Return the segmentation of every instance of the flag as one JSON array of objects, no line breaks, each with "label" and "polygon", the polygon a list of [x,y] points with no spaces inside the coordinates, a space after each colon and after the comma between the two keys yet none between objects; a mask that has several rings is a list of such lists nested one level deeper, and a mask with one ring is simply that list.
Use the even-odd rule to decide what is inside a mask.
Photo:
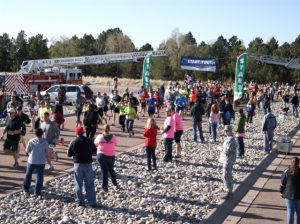
[{"label": "flag", "polygon": [[245,80],[246,68],[247,59],[247,55],[248,54],[244,53],[237,58],[236,67],[235,77],[234,94],[234,101],[239,100],[241,97],[242,99],[244,80]]},{"label": "flag", "polygon": [[145,58],[144,60],[143,67],[142,81],[143,85],[145,88],[149,88],[150,86],[151,67],[152,61],[152,53],[148,53]]}]

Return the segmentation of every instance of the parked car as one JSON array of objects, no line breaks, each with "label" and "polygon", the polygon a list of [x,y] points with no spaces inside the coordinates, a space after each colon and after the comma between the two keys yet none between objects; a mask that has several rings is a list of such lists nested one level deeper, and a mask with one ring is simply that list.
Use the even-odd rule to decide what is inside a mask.
[{"label": "parked car", "polygon": [[65,84],[62,84],[58,85],[54,85],[44,91],[41,91],[41,95],[42,97],[50,100],[50,102],[54,102],[57,101],[57,98],[59,90],[62,89],[64,90],[66,94],[65,97],[65,103],[70,104],[74,104],[77,98],[78,93],[80,92],[84,97],[88,96],[87,99],[91,99],[88,97],[92,97],[93,96],[93,92],[88,86],[82,85],[73,85]]}]

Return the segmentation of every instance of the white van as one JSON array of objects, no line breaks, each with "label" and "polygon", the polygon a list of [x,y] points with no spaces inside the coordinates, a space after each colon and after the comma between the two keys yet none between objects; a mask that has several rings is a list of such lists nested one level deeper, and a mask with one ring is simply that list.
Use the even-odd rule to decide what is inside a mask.
[{"label": "white van", "polygon": [[54,85],[44,91],[41,91],[41,95],[44,99],[48,95],[50,102],[54,102],[57,101],[57,98],[59,90],[62,89],[65,91],[66,95],[65,99],[65,103],[71,104],[75,104],[76,99],[79,92],[84,96],[85,96],[85,92],[82,85],[75,85],[62,84],[58,85]]}]

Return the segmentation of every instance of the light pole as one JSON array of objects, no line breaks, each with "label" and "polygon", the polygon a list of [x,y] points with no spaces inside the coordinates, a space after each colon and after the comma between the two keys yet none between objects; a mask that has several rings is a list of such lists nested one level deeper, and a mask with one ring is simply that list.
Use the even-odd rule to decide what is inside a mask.
[{"label": "light pole", "polygon": [[16,67],[17,73],[18,71],[18,54],[21,48],[20,47],[16,49],[15,53]]}]

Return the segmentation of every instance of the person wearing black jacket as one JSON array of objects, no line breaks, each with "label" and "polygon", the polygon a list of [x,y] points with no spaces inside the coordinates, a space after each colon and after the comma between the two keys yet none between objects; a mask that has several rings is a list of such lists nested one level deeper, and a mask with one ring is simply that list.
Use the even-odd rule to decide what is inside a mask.
[{"label": "person wearing black jacket", "polygon": [[225,105],[223,113],[223,117],[224,125],[230,125],[232,117],[234,120],[234,113],[233,106],[228,97],[225,101],[226,102]]},{"label": "person wearing black jacket", "polygon": [[281,195],[285,200],[287,207],[287,223],[289,224],[293,224],[294,222],[294,214],[296,211],[297,219],[297,223],[299,224],[300,222],[300,175],[299,162],[299,158],[297,157],[293,157],[291,161],[291,164],[289,168],[284,171],[281,177],[281,182],[280,191]]},{"label": "person wearing black jacket", "polygon": [[297,93],[295,91],[295,93],[291,100],[291,104],[293,105],[292,110],[293,108],[293,114],[295,118],[298,118],[298,113],[299,101]]},{"label": "person wearing black jacket", "polygon": [[96,207],[96,196],[94,182],[94,172],[92,166],[92,155],[96,153],[97,150],[95,144],[88,137],[83,136],[84,132],[83,127],[76,127],[75,132],[77,136],[76,139],[71,142],[68,151],[68,157],[73,157],[74,163],[74,177],[76,201],[80,207],[84,205],[84,200],[82,190],[83,180],[85,183],[85,191],[87,195],[88,204],[92,207]]},{"label": "person wearing black jacket", "polygon": [[26,143],[24,137],[26,134],[26,124],[30,124],[31,122],[31,120],[27,114],[23,113],[22,108],[22,106],[18,106],[17,109],[17,114],[21,121],[21,127],[22,125],[21,132],[20,141],[24,148],[25,150],[26,148]]},{"label": "person wearing black jacket", "polygon": [[200,139],[202,143],[204,142],[204,138],[202,128],[202,115],[206,114],[205,113],[205,111],[201,103],[201,100],[199,99],[197,99],[196,103],[192,106],[191,111],[192,118],[193,128],[194,141],[197,142],[197,129],[198,129],[200,137]]},{"label": "person wearing black jacket", "polygon": [[97,127],[98,119],[99,119],[99,115],[96,110],[95,112],[95,107],[92,103],[91,105],[90,103],[88,111],[84,113],[84,117],[83,121],[86,131],[86,136],[91,139],[93,139],[95,135]]},{"label": "person wearing black jacket", "polygon": [[13,108],[9,108],[7,112],[8,112],[9,115],[7,120],[6,121],[5,127],[1,137],[2,141],[4,136],[7,132],[7,137],[5,140],[3,148],[6,151],[11,151],[15,162],[13,166],[13,168],[18,168],[19,166],[18,160],[19,158],[19,144],[21,132],[22,124],[20,119],[16,114],[16,110]]}]

